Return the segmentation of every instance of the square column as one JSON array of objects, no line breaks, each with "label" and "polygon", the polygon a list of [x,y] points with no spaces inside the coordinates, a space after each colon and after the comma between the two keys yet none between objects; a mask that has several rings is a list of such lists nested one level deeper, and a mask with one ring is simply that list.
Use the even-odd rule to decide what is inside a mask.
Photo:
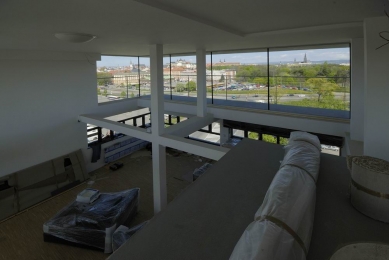
[{"label": "square column", "polygon": [[351,91],[352,95],[350,96],[351,100],[351,108],[350,131],[350,136],[352,140],[360,141],[364,142],[364,93],[365,89],[364,78],[364,38],[356,38],[352,39],[351,52],[351,84],[352,82]]},{"label": "square column", "polygon": [[205,49],[200,49],[196,51],[196,58],[197,80],[197,116],[202,117],[206,116],[207,110],[206,89],[206,54]]},{"label": "square column", "polygon": [[151,89],[151,115],[152,133],[158,135],[163,134],[164,130],[164,93],[163,70],[163,50],[162,45],[156,44],[158,45],[150,45],[150,67]]},{"label": "square column", "polygon": [[166,147],[158,144],[157,142],[152,142],[152,151],[153,185],[153,192],[154,210],[154,214],[155,214],[166,208],[167,204],[167,196],[166,173]]},{"label": "square column", "polygon": [[165,208],[167,204],[166,170],[166,146],[159,145],[158,140],[159,136],[164,133],[164,97],[163,74],[163,50],[162,45],[150,45],[150,62],[151,84],[151,102],[152,146],[153,183],[154,213],[156,214]]},{"label": "square column", "polygon": [[227,128],[223,126],[223,120],[221,120],[219,121],[220,125],[220,145],[222,145],[228,141],[230,139],[232,131],[230,128]]}]

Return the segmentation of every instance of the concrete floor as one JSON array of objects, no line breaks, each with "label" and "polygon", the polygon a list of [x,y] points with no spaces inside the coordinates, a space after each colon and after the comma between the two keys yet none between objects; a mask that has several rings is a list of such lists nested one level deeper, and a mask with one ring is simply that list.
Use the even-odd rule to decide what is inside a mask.
[{"label": "concrete floor", "polygon": [[[12,218],[0,223],[0,259],[105,259],[108,255],[101,252],[64,245],[44,242],[42,225],[60,210],[75,199],[77,194],[88,186],[84,183],[72,189],[31,208]],[[118,161],[124,162],[124,167],[114,172],[105,167],[99,169],[90,174],[95,181],[91,188],[99,189],[102,192],[113,192],[136,187],[140,187],[140,203],[139,212],[131,222],[131,226],[140,223],[153,217],[152,176],[152,163],[150,152],[145,150],[141,150]],[[168,152],[167,159],[167,178],[168,202],[172,201],[191,182],[184,180],[192,173],[194,169],[199,167],[209,160],[184,153]]]}]

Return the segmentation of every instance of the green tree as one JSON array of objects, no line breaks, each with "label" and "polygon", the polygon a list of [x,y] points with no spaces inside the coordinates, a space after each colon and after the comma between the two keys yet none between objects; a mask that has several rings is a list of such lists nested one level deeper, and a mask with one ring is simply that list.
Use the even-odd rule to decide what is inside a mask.
[{"label": "green tree", "polygon": [[122,91],[120,95],[123,99],[124,98],[126,97],[126,92],[124,91]]},{"label": "green tree", "polygon": [[262,136],[262,140],[266,142],[273,143],[277,143],[277,139],[276,137],[271,135],[263,134]]},{"label": "green tree", "polygon": [[196,91],[197,87],[196,83],[194,81],[190,81],[186,84],[185,88],[186,86],[186,90],[188,90],[189,87],[189,91]]},{"label": "green tree", "polygon": [[175,86],[177,87],[175,88],[177,92],[183,92],[185,89],[185,85],[183,83],[179,83]]},{"label": "green tree", "polygon": [[108,93],[106,89],[105,88],[103,93],[106,97]]},{"label": "green tree", "polygon": [[224,82],[225,79],[224,74],[222,74],[219,80],[219,82]]},{"label": "green tree", "polygon": [[97,88],[97,94],[100,95],[101,95],[101,91],[100,88]]},{"label": "green tree", "polygon": [[318,100],[316,101],[320,102],[321,100],[320,101],[321,98],[332,94],[332,92],[336,87],[337,85],[333,83],[327,81],[327,79],[321,78],[311,78],[306,81],[306,84],[311,87],[312,90],[317,94],[318,94]]},{"label": "green tree", "polygon": [[97,82],[99,86],[103,86],[107,84],[112,84],[113,80],[113,78],[111,74],[110,73],[102,72],[98,72],[97,75]]},{"label": "green tree", "polygon": [[133,92],[132,91],[130,97],[133,98],[135,97],[133,96],[135,96]]},{"label": "green tree", "polygon": [[279,104],[279,102],[282,96],[284,96],[285,92],[285,90],[279,85],[271,88],[270,89],[271,100],[273,101],[273,104]]}]

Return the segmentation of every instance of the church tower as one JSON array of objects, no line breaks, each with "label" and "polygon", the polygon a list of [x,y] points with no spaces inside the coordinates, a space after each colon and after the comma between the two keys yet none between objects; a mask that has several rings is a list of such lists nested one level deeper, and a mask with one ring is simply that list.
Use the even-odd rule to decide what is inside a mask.
[{"label": "church tower", "polygon": [[308,62],[307,57],[305,52],[303,63],[307,63]]}]

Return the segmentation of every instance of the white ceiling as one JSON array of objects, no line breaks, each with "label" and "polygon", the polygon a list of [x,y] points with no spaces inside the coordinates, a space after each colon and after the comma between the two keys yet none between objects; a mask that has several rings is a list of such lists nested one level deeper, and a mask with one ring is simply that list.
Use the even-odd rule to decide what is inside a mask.
[{"label": "white ceiling", "polygon": [[[25,0],[0,0],[0,49],[17,49],[90,52],[114,55],[148,55],[148,45],[158,43],[164,44],[164,53],[184,53],[193,52],[196,48],[203,47],[208,51],[283,46],[340,42],[348,42],[351,37],[363,37],[362,24],[364,18],[383,15],[382,1],[378,0],[241,0],[121,0],[114,1],[90,0],[41,0],[37,1]],[[53,34],[60,32],[77,32],[98,35],[97,39],[89,43],[77,44],[62,42],[55,38]]]}]

